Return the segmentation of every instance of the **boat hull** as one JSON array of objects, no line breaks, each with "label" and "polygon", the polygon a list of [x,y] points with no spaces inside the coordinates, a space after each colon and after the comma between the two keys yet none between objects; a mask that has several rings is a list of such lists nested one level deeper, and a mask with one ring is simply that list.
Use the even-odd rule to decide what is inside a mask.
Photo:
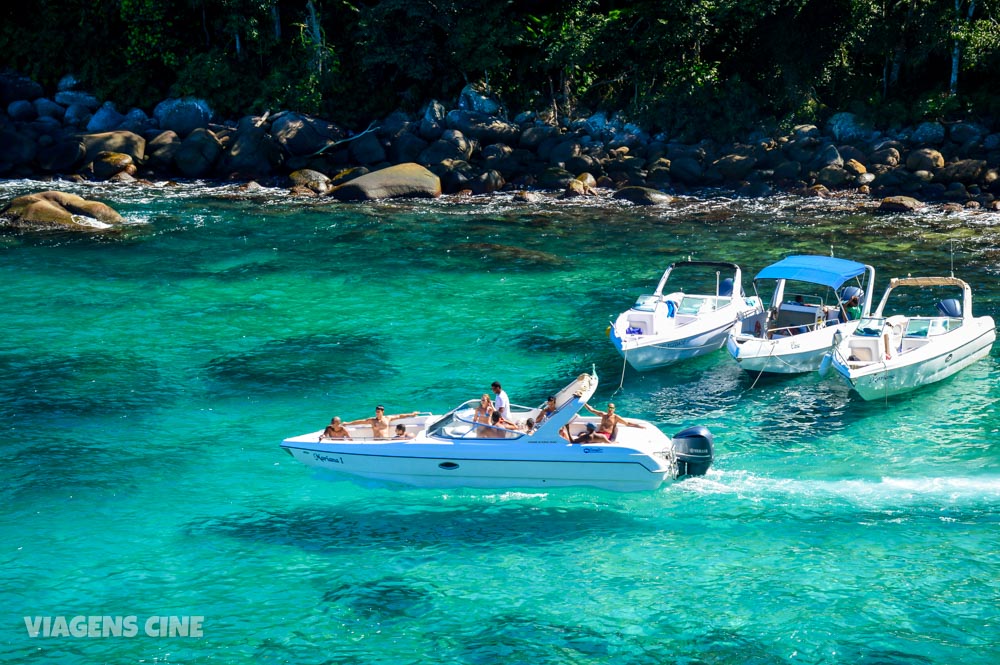
[{"label": "boat hull", "polygon": [[977,334],[964,343],[951,348],[945,347],[928,348],[928,352],[909,355],[903,355],[859,368],[854,368],[835,357],[832,365],[854,392],[867,401],[885,398],[909,392],[945,379],[977,361],[988,356],[996,337],[995,329],[991,324],[989,328],[981,327]]},{"label": "boat hull", "polygon": [[824,357],[830,350],[834,343],[834,337],[839,330],[842,335],[848,335],[856,328],[857,322],[853,321],[846,324],[835,325],[796,335],[770,339],[732,332],[728,337],[726,343],[727,352],[745,371],[759,373],[784,374],[796,374],[818,371]]},{"label": "boat hull", "polygon": [[533,443],[520,446],[500,446],[496,444],[376,443],[343,445],[287,440],[282,445],[297,461],[315,468],[364,479],[421,488],[534,489],[586,486],[615,491],[646,491],[658,488],[676,475],[676,466],[670,463],[669,452],[656,456],[618,445],[597,445],[557,443]]},{"label": "boat hull", "polygon": [[730,330],[736,321],[727,321],[715,328],[702,331],[687,337],[678,338],[674,336],[620,336],[613,326],[611,333],[612,342],[619,353],[636,371],[646,371],[663,367],[719,350],[725,343]]}]

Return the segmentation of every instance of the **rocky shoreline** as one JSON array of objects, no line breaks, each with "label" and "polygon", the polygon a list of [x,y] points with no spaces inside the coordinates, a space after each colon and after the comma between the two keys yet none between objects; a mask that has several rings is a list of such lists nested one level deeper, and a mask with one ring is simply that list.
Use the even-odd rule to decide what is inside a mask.
[{"label": "rocky shoreline", "polygon": [[418,118],[396,113],[353,135],[330,121],[286,110],[219,123],[205,101],[190,98],[163,100],[150,115],[136,108],[124,113],[64,80],[50,99],[38,83],[21,76],[0,75],[0,178],[134,182],[205,180],[251,182],[287,188],[290,195],[353,200],[457,194],[483,195],[510,190],[527,199],[552,193],[560,197],[613,196],[641,204],[655,204],[704,188],[720,188],[739,196],[759,197],[781,192],[830,197],[842,191],[869,195],[875,209],[899,212],[934,205],[950,209],[1000,211],[1000,131],[978,122],[929,122],[884,133],[867,126],[854,113],[835,113],[823,127],[800,125],[784,136],[754,136],[741,143],[683,143],[647,134],[642,128],[603,113],[551,123],[530,112],[506,119],[498,102],[473,85],[467,86],[452,110],[433,100]]}]

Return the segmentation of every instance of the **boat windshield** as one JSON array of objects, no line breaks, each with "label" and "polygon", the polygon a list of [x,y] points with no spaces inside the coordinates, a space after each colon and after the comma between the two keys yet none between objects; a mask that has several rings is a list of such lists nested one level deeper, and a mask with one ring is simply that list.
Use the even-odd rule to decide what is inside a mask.
[{"label": "boat windshield", "polygon": [[427,430],[427,435],[431,437],[450,439],[492,439],[499,440],[520,438],[524,432],[510,430],[486,424],[474,422],[475,409],[478,405],[478,400],[469,400],[447,414],[431,425]]},{"label": "boat windshield", "polygon": [[639,311],[645,311],[650,312],[655,311],[656,304],[659,299],[656,295],[650,294],[639,295],[632,309]]},{"label": "boat windshield", "polygon": [[961,326],[962,322],[962,318],[940,317],[914,317],[909,319],[905,333],[906,337],[932,337],[944,334]]},{"label": "boat windshield", "polygon": [[881,318],[870,317],[868,318],[862,318],[859,322],[854,334],[858,336],[873,337],[881,336],[883,330],[885,319]]}]

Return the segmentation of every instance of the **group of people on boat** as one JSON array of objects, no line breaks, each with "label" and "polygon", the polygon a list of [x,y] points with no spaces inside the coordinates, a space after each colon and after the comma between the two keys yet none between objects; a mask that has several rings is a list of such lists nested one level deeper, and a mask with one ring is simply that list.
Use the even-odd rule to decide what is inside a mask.
[{"label": "group of people on boat", "polygon": [[[511,421],[509,397],[499,381],[494,381],[491,386],[494,397],[484,393],[474,411],[473,422],[481,425],[476,432],[482,438],[505,438],[509,431],[531,434],[548,418],[552,416],[558,408],[556,395],[549,396],[536,417],[527,419],[523,424]],[[391,421],[417,416],[417,411],[386,416],[384,406],[378,404],[372,417],[343,422],[339,416],[334,416],[318,440],[352,440],[349,426],[366,425],[371,427],[374,438],[387,439],[408,439],[413,437],[402,423],[396,424],[393,436],[388,435]],[[639,424],[631,422],[617,414],[613,403],[609,403],[605,412],[584,404],[585,408],[593,414],[600,417],[600,426],[588,421],[585,431],[573,437],[567,424],[559,430],[560,437],[571,443],[611,443],[616,439],[618,426],[643,427]]]},{"label": "group of people on boat", "polygon": [[402,414],[386,415],[384,406],[378,405],[375,409],[375,416],[359,419],[344,423],[338,415],[334,417],[321,435],[319,440],[352,440],[351,434],[347,427],[357,425],[366,425],[371,426],[374,438],[384,438],[403,439],[412,438],[412,434],[407,433],[406,426],[401,423],[396,425],[394,435],[390,437],[388,433],[391,421],[420,415],[418,411]]}]

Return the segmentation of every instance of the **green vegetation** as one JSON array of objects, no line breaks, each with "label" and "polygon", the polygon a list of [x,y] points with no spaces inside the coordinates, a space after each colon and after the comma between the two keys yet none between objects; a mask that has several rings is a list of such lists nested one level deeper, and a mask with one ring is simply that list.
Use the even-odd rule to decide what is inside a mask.
[{"label": "green vegetation", "polygon": [[684,139],[737,137],[757,129],[771,131],[801,122],[817,122],[835,110],[859,111],[878,127],[957,117],[994,121],[1000,110],[1000,0],[641,0],[634,2],[575,0],[41,0],[7,4],[0,11],[0,47],[5,67],[29,75],[52,91],[62,75],[73,74],[98,97],[149,110],[166,96],[203,96],[223,118],[280,109],[301,110],[357,128],[396,109],[418,111],[430,98],[452,103],[466,82],[483,81],[511,111],[534,110],[554,119],[599,110],[623,110],[642,126]]}]

